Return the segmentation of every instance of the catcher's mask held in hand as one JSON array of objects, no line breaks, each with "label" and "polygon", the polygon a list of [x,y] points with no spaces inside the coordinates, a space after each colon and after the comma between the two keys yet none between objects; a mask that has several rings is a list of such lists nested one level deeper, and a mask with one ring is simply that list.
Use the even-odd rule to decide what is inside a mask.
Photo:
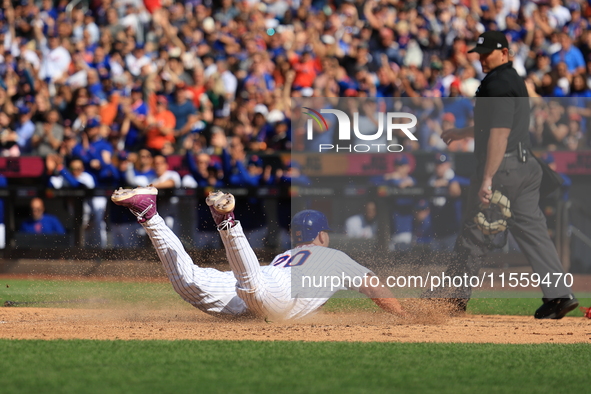
[{"label": "catcher's mask held in hand", "polygon": [[[499,191],[495,189],[489,204],[480,204],[480,212],[478,212],[474,218],[475,223],[485,236],[494,236],[500,233],[504,233],[507,229],[508,225],[508,221],[512,216],[509,199]],[[491,241],[491,246],[498,247],[503,247],[507,238],[503,236],[502,244]]]}]

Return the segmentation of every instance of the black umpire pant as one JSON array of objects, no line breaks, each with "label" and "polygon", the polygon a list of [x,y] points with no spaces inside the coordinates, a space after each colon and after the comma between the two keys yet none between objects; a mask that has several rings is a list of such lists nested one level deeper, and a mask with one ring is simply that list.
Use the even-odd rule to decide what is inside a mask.
[{"label": "black umpire pant", "polygon": [[[492,189],[501,191],[510,201],[512,218],[509,222],[509,230],[517,242],[521,250],[525,254],[535,273],[539,274],[541,279],[546,279],[548,283],[540,285],[546,299],[557,298],[571,294],[571,289],[564,284],[564,272],[555,247],[548,234],[546,219],[539,207],[540,189],[542,170],[540,164],[530,155],[526,163],[520,162],[517,156],[505,157],[493,179]],[[478,275],[482,264],[482,258],[490,251],[489,246],[490,242],[474,222],[474,217],[480,211],[478,194],[482,181],[482,168],[471,181],[467,208],[464,212],[461,231],[457,239],[454,250],[454,258],[445,273],[451,276]],[[457,288],[446,296],[469,299],[472,291],[471,287]],[[498,277],[494,281],[494,289],[508,290],[508,275],[505,275],[505,289],[501,289]],[[559,281],[556,274],[563,274]]]}]

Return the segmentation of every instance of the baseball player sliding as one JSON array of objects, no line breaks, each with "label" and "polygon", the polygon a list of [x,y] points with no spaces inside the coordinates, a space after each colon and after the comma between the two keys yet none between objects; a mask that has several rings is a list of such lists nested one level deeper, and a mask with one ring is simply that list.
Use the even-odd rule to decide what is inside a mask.
[{"label": "baseball player sliding", "polygon": [[306,272],[325,276],[374,277],[373,273],[353,260],[343,252],[329,248],[328,221],[321,212],[310,210],[300,211],[292,219],[291,231],[296,247],[277,256],[269,266],[260,266],[257,258],[244,234],[240,222],[235,219],[233,211],[235,203],[234,196],[219,191],[209,195],[206,200],[223,242],[231,270],[224,272],[211,268],[202,268],[195,265],[184,249],[179,239],[165,223],[156,208],[157,189],[150,186],[133,189],[120,189],[114,192],[111,198],[115,204],[129,208],[147,232],[154,246],[175,291],[186,301],[206,313],[222,316],[238,316],[249,315],[277,319],[297,319],[316,311],[337,291],[347,289],[356,290],[372,299],[376,304],[387,312],[404,315],[403,309],[387,287],[379,285],[379,281],[372,280],[369,286],[366,280],[357,288],[350,282],[340,287],[325,289],[313,297],[298,296],[297,289],[292,289],[292,272],[297,267],[306,267]]}]

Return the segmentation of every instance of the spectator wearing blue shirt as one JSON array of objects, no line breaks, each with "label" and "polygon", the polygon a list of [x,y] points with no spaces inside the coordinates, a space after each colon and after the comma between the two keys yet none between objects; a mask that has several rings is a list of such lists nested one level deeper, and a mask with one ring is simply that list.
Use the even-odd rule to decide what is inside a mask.
[{"label": "spectator wearing blue shirt", "polygon": [[571,19],[564,28],[567,34],[572,37],[581,37],[584,31],[588,30],[590,26],[588,20],[581,16],[581,8],[580,4],[572,2],[569,6],[571,13]]},{"label": "spectator wearing blue shirt", "polygon": [[[401,53],[399,45],[396,41],[394,31],[390,28],[385,26],[379,29],[379,33],[378,44],[372,52],[374,60],[379,63],[379,66],[383,66],[382,61],[386,59],[390,63],[395,63],[399,65],[403,65],[403,57]],[[366,4],[371,4],[371,2],[367,2]],[[381,56],[385,54],[385,58]]]},{"label": "spectator wearing blue shirt", "polygon": [[146,125],[146,120],[148,113],[148,107],[142,98],[142,88],[137,86],[132,88],[131,95],[131,106],[122,108],[123,112],[128,119],[129,117],[130,123],[129,130],[125,138],[125,149],[128,151],[132,151],[136,150],[143,145],[143,135]]},{"label": "spectator wearing blue shirt", "polygon": [[271,91],[275,89],[274,81],[271,75],[267,72],[265,68],[265,64],[261,60],[253,61],[253,63],[250,72],[243,82],[246,87],[251,87],[262,92],[269,90]]},{"label": "spectator wearing blue shirt", "polygon": [[35,126],[31,119],[30,109],[27,106],[23,105],[18,108],[18,121],[15,126],[15,131],[18,136],[17,143],[20,149],[21,154],[27,154],[31,153],[33,149],[32,142],[32,138],[35,132]]},{"label": "spectator wearing blue shirt", "polygon": [[386,65],[377,70],[376,74],[377,78],[376,89],[376,97],[394,97],[397,92],[397,88],[395,84],[391,69]]},{"label": "spectator wearing blue shirt", "polygon": [[223,175],[220,176],[221,170],[221,166],[219,163],[213,162],[210,155],[203,152],[194,155],[193,151],[187,149],[186,158],[186,162],[190,173],[183,178],[182,183],[184,187],[194,188],[201,187],[209,187],[220,188],[224,186]]},{"label": "spectator wearing blue shirt", "polygon": [[73,156],[81,159],[88,170],[96,173],[100,171],[102,167],[106,166],[105,156],[111,157],[114,148],[105,140],[100,136],[100,123],[96,118],[92,118],[87,123],[82,136],[82,142],[75,146],[73,150]]},{"label": "spectator wearing blue shirt", "polygon": [[174,133],[177,145],[182,146],[185,137],[191,130],[197,119],[197,109],[191,100],[188,100],[187,94],[187,90],[178,87],[175,91],[175,101],[169,104],[168,108],[174,115],[176,120]]},{"label": "spectator wearing blue shirt", "polygon": [[54,234],[63,235],[66,233],[64,227],[56,217],[52,215],[44,213],[45,209],[43,201],[39,198],[32,199],[30,204],[31,214],[31,218],[24,221],[20,227],[20,232],[31,234]]},{"label": "spectator wearing blue shirt", "polygon": [[152,183],[157,177],[156,173],[153,166],[153,157],[151,152],[147,149],[141,149],[137,154],[131,152],[128,156],[128,163],[125,175],[126,182],[131,186],[138,187],[138,186],[145,187]]},{"label": "spectator wearing blue shirt", "polygon": [[572,45],[572,40],[567,33],[561,33],[560,38],[561,50],[553,54],[551,57],[552,66],[555,67],[561,62],[565,63],[570,74],[577,73],[581,74],[586,72],[586,63],[580,50],[576,47]]},{"label": "spectator wearing blue shirt", "polygon": [[100,101],[107,101],[107,96],[103,89],[103,87],[100,80],[99,75],[97,70],[93,68],[87,68],[87,82],[88,80],[87,88],[91,95],[96,98]]},{"label": "spectator wearing blue shirt", "polygon": [[512,13],[508,13],[505,19],[506,23],[506,29],[503,33],[511,38],[510,42],[516,42],[523,41],[527,34],[527,30],[517,22],[517,15]]},{"label": "spectator wearing blue shirt", "polygon": [[105,52],[104,48],[98,46],[94,52],[92,62],[88,64],[92,68],[96,70],[98,74],[100,79],[106,79],[110,78],[111,71],[110,58]]},{"label": "spectator wearing blue shirt", "polygon": [[49,179],[48,186],[57,189],[67,188],[84,189],[91,189],[95,188],[95,181],[93,176],[84,170],[84,165],[81,159],[73,159],[69,164],[69,168],[66,168],[63,164],[63,158],[58,155],[49,155],[46,160],[46,168],[48,173],[53,174]]},{"label": "spectator wearing blue shirt", "polygon": [[[81,159],[77,158],[71,161],[67,170],[61,163],[61,157],[56,155],[52,157],[48,156],[46,163],[48,171],[52,172],[56,175],[50,177],[49,184],[56,189],[65,188],[72,188],[93,189],[97,186],[96,181],[96,177],[92,175],[84,170],[84,165]],[[105,247],[107,243],[107,238],[106,223],[104,219],[107,203],[106,197],[102,196],[94,196],[96,197],[85,198],[83,204],[82,223],[84,230],[86,246]]]},{"label": "spectator wearing blue shirt", "polygon": [[54,21],[57,20],[58,16],[58,11],[53,5],[53,1],[51,0],[43,0],[41,4],[41,8],[39,12],[41,17],[45,17],[46,16],[53,19]]},{"label": "spectator wearing blue shirt", "polygon": [[224,174],[229,173],[227,180],[231,186],[242,187],[251,187],[260,186],[271,183],[274,179],[271,179],[271,166],[264,167],[262,159],[256,155],[251,156],[245,165],[244,160],[238,160],[233,154],[231,158],[224,149],[222,158],[224,169]]}]

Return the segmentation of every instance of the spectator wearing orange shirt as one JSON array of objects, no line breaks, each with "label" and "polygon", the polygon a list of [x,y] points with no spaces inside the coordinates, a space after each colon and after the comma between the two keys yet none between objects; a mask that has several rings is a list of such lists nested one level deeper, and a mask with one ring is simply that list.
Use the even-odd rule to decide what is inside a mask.
[{"label": "spectator wearing orange shirt", "polygon": [[119,92],[112,90],[108,95],[108,102],[100,107],[99,112],[101,120],[101,124],[111,127],[117,116],[120,99]]},{"label": "spectator wearing orange shirt", "polygon": [[295,80],[292,85],[296,88],[301,88],[312,87],[319,71],[319,67],[310,50],[305,50],[301,56],[299,56],[293,52],[289,54],[289,61],[296,72]]},{"label": "spectator wearing orange shirt", "polygon": [[148,116],[148,124],[146,138],[146,147],[153,150],[160,152],[167,142],[174,144],[175,140],[174,133],[174,129],[176,124],[176,120],[172,112],[168,110],[168,99],[164,96],[157,96],[156,109],[154,114]]}]

